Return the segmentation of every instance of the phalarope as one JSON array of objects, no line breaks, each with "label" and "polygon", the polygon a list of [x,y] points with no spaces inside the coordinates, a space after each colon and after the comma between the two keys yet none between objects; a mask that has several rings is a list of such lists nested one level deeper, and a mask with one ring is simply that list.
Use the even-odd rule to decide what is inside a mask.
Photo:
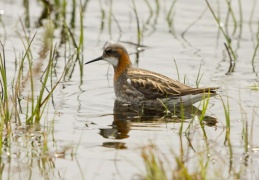
[{"label": "phalarope", "polygon": [[160,74],[147,70],[134,67],[131,62],[127,51],[122,45],[118,44],[109,44],[104,50],[102,56],[85,63],[88,64],[96,61],[103,60],[109,63],[113,66],[114,70],[114,89],[117,100],[126,103],[139,105],[141,104],[154,106],[159,105],[166,104],[164,105],[179,106],[182,102],[184,106],[185,105],[190,105],[199,101],[207,97],[216,95],[215,91],[219,87],[194,88]]}]

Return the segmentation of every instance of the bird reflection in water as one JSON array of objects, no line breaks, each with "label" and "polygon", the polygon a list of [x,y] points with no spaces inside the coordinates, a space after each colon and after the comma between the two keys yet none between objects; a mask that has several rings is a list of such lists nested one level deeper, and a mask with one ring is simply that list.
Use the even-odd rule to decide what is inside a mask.
[{"label": "bird reflection in water", "polygon": [[[194,106],[185,106],[184,109],[180,107],[174,108],[173,112],[169,113],[165,111],[165,108],[161,107],[145,107],[133,105],[126,104],[115,100],[114,105],[114,120],[110,128],[106,128],[100,129],[100,135],[105,138],[112,139],[124,139],[129,137],[129,132],[131,129],[132,123],[136,124],[137,123],[141,124],[146,123],[145,127],[147,127],[149,123],[155,123],[159,122],[166,123],[170,122],[177,123],[181,123],[183,120],[183,116],[186,122],[191,122],[187,120],[193,119],[194,115],[201,115],[202,111]],[[209,116],[204,116],[203,123],[208,126],[215,126],[217,122],[216,118]],[[123,149],[125,148],[125,144],[117,143],[118,142],[111,143],[113,142],[107,142],[102,146]]]}]

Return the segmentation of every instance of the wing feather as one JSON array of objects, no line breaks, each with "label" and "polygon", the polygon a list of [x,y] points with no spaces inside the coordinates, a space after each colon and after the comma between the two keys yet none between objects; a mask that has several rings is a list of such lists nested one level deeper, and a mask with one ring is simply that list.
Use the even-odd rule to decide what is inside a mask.
[{"label": "wing feather", "polygon": [[128,77],[130,80],[133,87],[140,92],[148,99],[154,99],[154,97],[159,98],[163,98],[174,97],[192,94],[197,94],[199,93],[211,91],[211,92],[218,88],[193,88],[184,84],[180,82],[169,78],[163,75],[143,69],[129,68],[128,71]]}]

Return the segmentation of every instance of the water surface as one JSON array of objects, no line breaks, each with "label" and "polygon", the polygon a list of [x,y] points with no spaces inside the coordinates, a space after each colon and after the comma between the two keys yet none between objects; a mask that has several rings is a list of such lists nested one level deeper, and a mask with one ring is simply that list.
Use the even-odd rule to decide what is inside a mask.
[{"label": "water surface", "polygon": [[[198,120],[192,117],[192,113],[186,112],[186,118],[183,124],[179,122],[179,118],[169,118],[152,114],[144,118],[138,113],[132,112],[116,104],[113,89],[113,68],[104,62],[97,62],[83,67],[82,77],[77,63],[71,78],[61,82],[53,97],[55,107],[50,103],[48,113],[51,118],[41,122],[43,129],[48,138],[49,157],[42,157],[38,154],[33,157],[28,155],[30,151],[24,144],[24,137],[22,132],[19,137],[19,141],[11,152],[11,161],[5,153],[2,159],[3,168],[2,173],[3,179],[9,177],[13,179],[29,178],[56,179],[137,179],[146,172],[141,154],[142,148],[152,143],[156,145],[164,156],[168,156],[169,166],[164,163],[168,168],[176,166],[171,150],[180,155],[180,147],[184,149],[184,157],[189,160],[187,164],[191,171],[195,171],[196,164],[195,157],[197,152],[204,152],[204,159],[209,161],[212,170],[209,174],[215,175],[215,171],[220,172],[224,178],[228,178],[228,171],[231,167],[231,161],[236,171],[243,167],[247,167],[246,172],[241,172],[241,178],[258,178],[258,148],[259,142],[257,129],[259,125],[258,116],[258,107],[259,93],[247,87],[258,83],[259,58],[257,54],[253,63],[251,62],[258,39],[258,23],[259,13],[255,11],[249,24],[253,1],[242,2],[242,23],[237,2],[232,5],[238,24],[236,33],[232,36],[232,46],[237,56],[235,71],[228,74],[229,64],[229,58],[224,43],[226,42],[205,2],[200,0],[190,5],[190,1],[177,1],[170,16],[171,28],[166,19],[172,1],[159,1],[159,6],[153,1],[148,1],[152,9],[152,14],[145,1],[135,1],[142,35],[141,44],[144,51],[137,54],[137,24],[131,1],[114,1],[89,1],[84,16],[84,47],[81,53],[82,62],[86,62],[101,55],[105,43],[113,41],[123,44],[131,54],[130,58],[136,66],[163,74],[177,80],[178,76],[175,60],[179,71],[180,81],[195,87],[200,65],[202,77],[199,87],[220,86],[219,96],[210,99],[208,109],[206,114],[219,122],[215,125],[205,125],[207,138],[206,142]],[[19,19],[24,22],[25,12],[22,2],[15,2],[10,0],[1,3],[0,10],[4,10],[1,19],[4,26],[0,26],[0,40],[4,43],[7,62],[8,75],[13,76],[15,72],[15,60],[20,58],[25,51],[21,39],[25,39]],[[36,36],[32,47],[35,63],[39,57],[39,52],[42,47],[44,26],[38,26],[37,22],[43,5],[39,2],[31,2],[29,11],[31,26],[25,30],[31,38],[37,30]],[[229,100],[231,126],[230,139],[234,157],[231,157],[228,145],[224,144],[226,131],[226,122],[222,99],[225,103]],[[61,55],[57,59],[57,73],[61,73],[65,61],[75,50],[63,44],[57,48]],[[211,2],[212,7],[219,13],[224,28],[228,8],[226,4],[222,2]],[[75,37],[79,38],[80,31],[79,12],[78,6],[74,31]],[[62,28],[58,27],[54,32],[54,42],[59,44],[61,37],[60,32]],[[191,122],[190,137],[184,133],[179,137],[181,124],[185,132]],[[249,146],[247,151],[244,139],[244,131],[247,124]],[[234,25],[232,20],[228,26],[229,35],[233,32]],[[109,28],[109,12],[112,5],[112,22]],[[67,6],[67,20],[71,17],[71,9]],[[106,17],[102,20],[100,6],[104,10]],[[41,140],[32,139],[28,142],[42,143]],[[206,151],[205,144],[210,147],[210,152]],[[201,108],[200,104],[196,103],[194,108]],[[49,20],[44,20],[42,24],[46,24]],[[100,29],[103,21],[104,28]],[[31,137],[37,137],[36,133]]]}]

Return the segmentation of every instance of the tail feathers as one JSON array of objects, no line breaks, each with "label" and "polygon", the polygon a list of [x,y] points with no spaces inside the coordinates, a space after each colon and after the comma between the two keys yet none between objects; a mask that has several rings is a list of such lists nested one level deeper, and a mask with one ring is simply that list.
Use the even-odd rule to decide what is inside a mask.
[{"label": "tail feathers", "polygon": [[190,95],[192,94],[193,95],[204,93],[216,94],[216,90],[220,88],[218,87],[209,87],[207,88],[197,88],[183,89],[181,92],[181,96]]}]

